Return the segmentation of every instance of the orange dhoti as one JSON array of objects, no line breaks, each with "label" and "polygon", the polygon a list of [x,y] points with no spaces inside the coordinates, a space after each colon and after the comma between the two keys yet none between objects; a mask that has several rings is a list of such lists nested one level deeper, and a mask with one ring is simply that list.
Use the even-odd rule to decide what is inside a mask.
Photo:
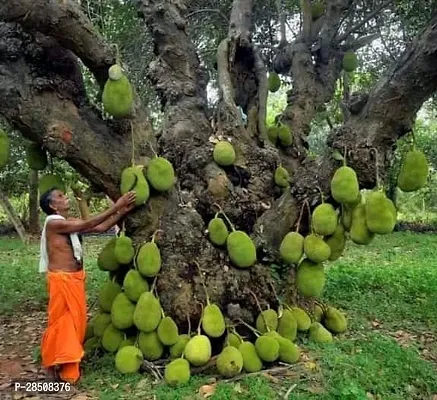
[{"label": "orange dhoti", "polygon": [[83,343],[85,336],[87,320],[86,307],[85,278],[85,272],[82,270],[77,272],[47,272],[49,297],[48,314],[48,326],[43,335],[41,347],[42,363],[45,368],[56,367],[58,364],[60,368],[59,374],[61,379],[74,384],[80,378],[80,372],[79,368],[80,362],[84,355]]}]

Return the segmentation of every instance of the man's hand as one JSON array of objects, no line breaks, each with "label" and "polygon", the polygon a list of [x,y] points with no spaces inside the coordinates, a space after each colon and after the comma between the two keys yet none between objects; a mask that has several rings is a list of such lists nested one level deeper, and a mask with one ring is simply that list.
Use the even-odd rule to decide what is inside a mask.
[{"label": "man's hand", "polygon": [[124,207],[121,211],[123,214],[127,214],[134,209],[136,205],[135,206],[135,202],[133,203],[132,203]]},{"label": "man's hand", "polygon": [[135,206],[136,197],[136,193],[132,191],[131,191],[120,197],[115,204],[115,205],[119,210],[123,210],[127,207]]}]

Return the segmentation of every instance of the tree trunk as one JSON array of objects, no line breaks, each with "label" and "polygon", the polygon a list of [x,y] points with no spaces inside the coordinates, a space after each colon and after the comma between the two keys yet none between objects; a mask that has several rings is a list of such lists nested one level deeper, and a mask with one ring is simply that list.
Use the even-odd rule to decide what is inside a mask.
[{"label": "tree trunk", "polygon": [[39,215],[38,188],[38,171],[31,170],[29,174],[29,225],[28,230],[30,234],[35,235],[40,233]]},{"label": "tree trunk", "polygon": [[26,244],[28,240],[27,236],[26,231],[19,217],[15,211],[5,193],[0,189],[0,204],[3,208],[9,220],[14,227],[22,242]]}]

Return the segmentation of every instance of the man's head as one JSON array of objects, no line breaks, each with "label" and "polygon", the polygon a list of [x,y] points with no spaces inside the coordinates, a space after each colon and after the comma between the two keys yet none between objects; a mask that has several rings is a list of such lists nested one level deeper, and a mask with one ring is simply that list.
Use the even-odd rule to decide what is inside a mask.
[{"label": "man's head", "polygon": [[44,193],[40,196],[40,206],[44,213],[48,215],[57,214],[63,214],[69,210],[69,200],[67,196],[60,190],[54,187],[50,189]]}]

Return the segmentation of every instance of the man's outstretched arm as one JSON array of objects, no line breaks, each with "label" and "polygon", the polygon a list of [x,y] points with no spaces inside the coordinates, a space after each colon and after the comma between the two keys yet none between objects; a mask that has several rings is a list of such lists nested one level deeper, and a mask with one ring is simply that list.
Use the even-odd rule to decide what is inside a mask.
[{"label": "man's outstretched arm", "polygon": [[116,225],[120,219],[121,219],[130,211],[135,207],[135,204],[130,205],[132,206],[128,206],[119,211],[115,214],[114,214],[105,221],[102,223],[90,229],[84,231],[81,233],[103,233],[107,231],[112,227]]}]

